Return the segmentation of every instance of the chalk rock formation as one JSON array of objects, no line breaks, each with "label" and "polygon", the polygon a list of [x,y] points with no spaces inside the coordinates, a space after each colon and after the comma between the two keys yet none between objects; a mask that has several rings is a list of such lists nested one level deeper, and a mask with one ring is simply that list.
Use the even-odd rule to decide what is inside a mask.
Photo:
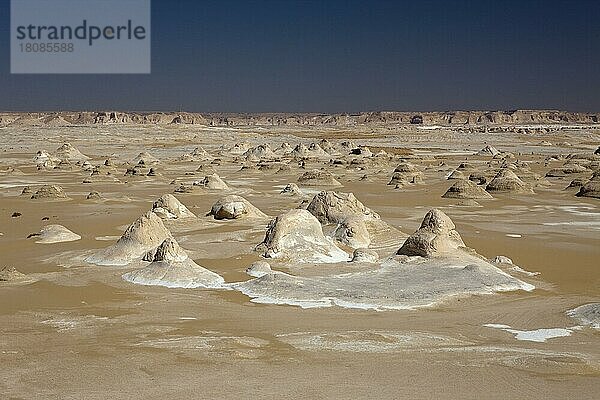
[{"label": "chalk rock formation", "polygon": [[349,258],[348,254],[339,248],[329,239],[324,236],[321,225],[317,219],[308,211],[300,209],[294,209],[281,214],[269,223],[265,238],[256,249],[262,251],[265,258],[288,258],[298,262],[312,262],[321,263],[347,261]]},{"label": "chalk rock formation", "polygon": [[13,267],[3,267],[0,271],[0,283],[4,282],[8,283],[15,282],[20,282],[24,281],[28,279],[26,275],[20,272]]},{"label": "chalk rock formation", "polygon": [[589,169],[583,166],[576,163],[567,163],[561,167],[552,169],[547,172],[545,176],[548,177],[561,177],[574,174],[578,174],[585,173],[589,172]]},{"label": "chalk rock formation", "polygon": [[219,287],[224,283],[224,279],[219,275],[202,267],[189,258],[188,254],[183,250],[173,238],[166,238],[156,250],[151,263],[145,267],[125,274],[122,276],[124,280],[136,284],[154,286],[162,286],[172,288],[212,288]]},{"label": "chalk rock formation", "polygon": [[565,189],[576,188],[580,188],[586,184],[587,182],[586,180],[579,178],[574,178],[570,183]]},{"label": "chalk rock formation", "polygon": [[214,158],[202,147],[198,146],[190,152],[183,155],[178,158],[178,161],[184,161],[188,162],[199,161],[209,161]]},{"label": "chalk rock formation", "polygon": [[304,186],[341,186],[340,182],[336,180],[332,174],[326,171],[318,170],[311,171],[307,171],[297,179],[299,183]]},{"label": "chalk rock formation", "polygon": [[312,201],[308,205],[307,210],[317,218],[322,224],[335,223],[339,223],[349,217],[363,217],[379,219],[379,215],[365,206],[351,193],[346,193],[330,191],[322,191],[313,197]]},{"label": "chalk rock formation", "polygon": [[53,225],[48,225],[42,228],[39,233],[32,235],[32,236],[37,238],[35,243],[46,244],[51,244],[56,243],[76,241],[81,239],[81,236],[73,232],[67,228],[61,225],[55,224],[51,224]]},{"label": "chalk rock formation", "polygon": [[596,171],[593,175],[591,179],[585,184],[582,186],[576,196],[581,197],[587,197],[600,198],[600,171]]},{"label": "chalk rock formation", "polygon": [[57,185],[44,185],[35,192],[31,197],[31,199],[54,200],[64,200],[69,198],[61,187]]},{"label": "chalk rock formation", "polygon": [[260,277],[273,272],[269,263],[265,261],[258,261],[253,263],[247,268],[245,272],[249,275],[253,277]]},{"label": "chalk rock formation", "polygon": [[519,178],[513,171],[507,168],[502,168],[488,184],[486,187],[486,191],[490,192],[511,193],[533,193],[533,189]]},{"label": "chalk rock formation", "polygon": [[193,183],[194,186],[198,186],[202,187],[206,189],[215,190],[228,190],[229,186],[215,173],[206,176],[202,179]]},{"label": "chalk rock formation", "polygon": [[466,179],[466,175],[460,170],[456,169],[449,174],[447,178],[449,180],[464,180]]},{"label": "chalk rock formation", "polygon": [[492,156],[492,157],[496,156],[500,154],[500,151],[495,148],[495,147],[488,145],[485,146],[485,147],[478,152],[477,151],[477,155],[484,156]]},{"label": "chalk rock formation", "polygon": [[302,196],[303,194],[299,187],[294,183],[289,183],[282,189],[280,193],[289,195],[294,196]]},{"label": "chalk rock formation", "polygon": [[568,315],[574,318],[582,324],[590,326],[596,329],[600,329],[600,303],[589,303],[580,306],[574,309],[567,312]]},{"label": "chalk rock formation", "polygon": [[331,235],[333,237],[338,241],[354,249],[361,248],[366,248],[370,246],[371,242],[371,237],[364,217],[347,217],[338,223]]},{"label": "chalk rock formation", "polygon": [[240,142],[242,143],[237,143],[232,146],[228,151],[230,154],[235,155],[240,155],[246,152],[251,146],[249,143],[245,142]]},{"label": "chalk rock formation", "polygon": [[153,156],[149,153],[145,151],[140,153],[132,160],[133,165],[134,164],[138,164],[145,165],[151,164],[158,163],[161,161],[159,159]]},{"label": "chalk rock formation", "polygon": [[243,197],[236,195],[228,195],[217,200],[213,205],[209,214],[214,216],[214,219],[220,220],[223,219],[237,219],[251,217],[262,217],[266,218],[267,216]]},{"label": "chalk rock formation", "polygon": [[368,247],[372,245],[379,247],[397,246],[405,236],[402,232],[382,221],[379,215],[365,206],[351,193],[344,193],[329,191],[323,191],[313,197],[312,201],[308,204],[307,209],[312,214],[323,224],[337,224],[331,234],[337,241],[353,248]]},{"label": "chalk rock formation", "polygon": [[162,219],[166,220],[170,219],[191,218],[196,216],[172,194],[165,194],[159,198],[154,202],[152,207],[152,211]]},{"label": "chalk rock formation", "polygon": [[265,159],[272,159],[278,156],[275,153],[268,144],[262,144],[248,150],[241,155],[247,159],[251,158],[256,160]]},{"label": "chalk rock formation", "polygon": [[35,163],[38,168],[44,168],[51,169],[58,165],[61,161],[60,159],[48,153],[47,151],[42,150],[37,152],[34,158]]},{"label": "chalk rock formation", "polygon": [[444,198],[467,199],[492,199],[493,197],[481,187],[475,183],[470,180],[459,179],[441,196]]},{"label": "chalk rock formation", "polygon": [[379,255],[375,251],[365,248],[358,248],[354,250],[351,262],[356,263],[376,263],[379,259]]},{"label": "chalk rock formation", "polygon": [[131,224],[116,243],[88,257],[86,261],[93,264],[112,266],[124,266],[134,261],[141,259],[148,251],[153,249],[160,245],[164,240],[171,237],[171,234],[164,225],[160,217],[150,210]]},{"label": "chalk rock formation", "polygon": [[313,157],[313,155],[309,150],[307,146],[302,143],[300,143],[290,152],[290,156],[300,159]]},{"label": "chalk rock formation", "polygon": [[396,167],[388,184],[389,185],[403,186],[409,184],[417,184],[422,183],[423,179],[423,174],[414,164],[407,162],[403,162]]},{"label": "chalk rock formation", "polygon": [[87,200],[101,200],[102,198],[102,197],[99,192],[95,191],[91,191],[86,197]]},{"label": "chalk rock formation", "polygon": [[408,237],[402,246],[397,252],[398,255],[433,257],[449,253],[466,247],[459,234],[455,229],[455,225],[447,215],[438,209],[431,209],[425,216],[420,227],[415,233]]},{"label": "chalk rock formation", "polygon": [[80,152],[80,151],[69,143],[64,143],[63,145],[57,148],[54,154],[56,157],[62,160],[75,161],[84,161],[89,159],[89,157]]}]

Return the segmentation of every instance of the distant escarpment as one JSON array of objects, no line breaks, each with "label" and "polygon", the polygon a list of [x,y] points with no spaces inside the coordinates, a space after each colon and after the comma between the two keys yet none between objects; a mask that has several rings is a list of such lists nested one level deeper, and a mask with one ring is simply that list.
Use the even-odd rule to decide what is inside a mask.
[{"label": "distant escarpment", "polygon": [[581,113],[552,110],[514,110],[512,111],[464,111],[442,112],[366,112],[350,114],[345,113],[333,114],[301,113],[255,113],[251,114],[231,113],[148,112],[122,112],[112,111],[90,112],[46,112],[26,113],[10,112],[0,113],[0,126],[61,126],[111,124],[152,124],[157,125],[180,124],[192,124],[210,126],[337,126],[403,124],[411,125],[474,126],[549,124],[557,125],[578,124],[600,124],[600,113]]}]

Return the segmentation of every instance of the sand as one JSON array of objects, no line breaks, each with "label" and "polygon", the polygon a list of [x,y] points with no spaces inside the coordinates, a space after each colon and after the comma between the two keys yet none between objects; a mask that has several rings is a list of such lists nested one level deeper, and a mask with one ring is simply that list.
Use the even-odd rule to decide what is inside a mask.
[{"label": "sand", "polygon": [[[113,124],[77,126],[0,125],[3,139],[0,181],[0,267],[16,268],[0,286],[0,390],[5,398],[84,398],[88,399],[207,398],[526,398],[536,399],[593,398],[600,388],[600,336],[594,326],[594,307],[600,300],[599,253],[600,205],[596,197],[576,196],[582,184],[566,189],[575,178],[586,185],[597,170],[599,127],[583,123],[540,126],[498,122],[486,127],[461,124],[413,126],[407,122],[372,122],[312,124],[322,117],[314,116],[299,124],[232,125],[180,124]],[[336,215],[335,207],[287,232],[304,241],[307,252],[283,239],[283,257],[264,258],[265,248],[254,249],[265,239],[269,217],[218,220],[206,215],[223,196],[239,195],[263,213],[274,217],[307,207],[322,190],[351,194],[378,219],[346,211]],[[484,189],[501,170],[512,170],[522,183],[496,181],[493,199],[479,200],[480,207],[465,206],[441,196],[456,182],[445,179],[455,169]],[[427,223],[415,247],[422,255],[396,255],[408,236],[420,230],[425,215],[434,207],[449,217],[455,228],[443,229]],[[43,245],[26,237],[48,225],[61,225],[80,236],[80,240]],[[155,260],[157,247],[172,237],[185,254],[172,260]],[[500,150],[501,154],[476,154],[487,146]],[[488,262],[501,254],[513,261]],[[545,178],[548,184],[537,183],[552,170],[562,171]],[[386,184],[398,173],[398,187]],[[322,260],[329,251],[341,258]],[[182,183],[191,190],[174,194]],[[585,193],[596,194],[594,180]],[[66,163],[54,152],[69,142],[61,151]],[[239,171],[243,163],[258,167]],[[307,185],[297,181],[307,172]],[[128,168],[140,173],[125,177]],[[145,214],[147,222],[133,223]]]}]

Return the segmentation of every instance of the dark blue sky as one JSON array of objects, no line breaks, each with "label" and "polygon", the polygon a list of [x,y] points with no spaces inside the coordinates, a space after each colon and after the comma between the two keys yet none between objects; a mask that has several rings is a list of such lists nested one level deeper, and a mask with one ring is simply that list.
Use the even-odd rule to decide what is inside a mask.
[{"label": "dark blue sky", "polygon": [[433,110],[546,108],[600,112],[600,1],[526,1],[460,1],[242,1],[152,0],[152,75],[11,75],[9,55],[9,0],[0,0],[0,110],[70,110],[93,109],[215,111],[228,112],[345,112],[380,110]]}]

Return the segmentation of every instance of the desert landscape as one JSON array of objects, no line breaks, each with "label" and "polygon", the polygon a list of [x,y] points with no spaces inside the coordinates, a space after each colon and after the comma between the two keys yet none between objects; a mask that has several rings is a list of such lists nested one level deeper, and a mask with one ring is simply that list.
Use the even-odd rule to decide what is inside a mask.
[{"label": "desert landscape", "polygon": [[600,114],[542,110],[507,111],[379,112],[348,114],[254,114],[102,112],[0,113],[0,394],[9,399],[204,398],[347,398],[467,398],[592,399],[600,388]]}]

